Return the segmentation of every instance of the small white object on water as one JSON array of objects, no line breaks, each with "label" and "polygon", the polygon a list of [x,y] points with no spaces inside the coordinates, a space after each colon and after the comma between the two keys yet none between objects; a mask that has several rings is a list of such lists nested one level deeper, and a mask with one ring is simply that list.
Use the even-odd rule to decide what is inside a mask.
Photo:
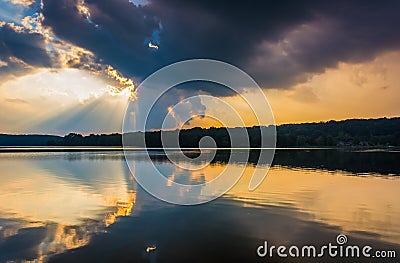
[{"label": "small white object on water", "polygon": [[155,245],[151,245],[153,246],[150,246],[146,248],[146,252],[148,253],[154,250],[156,250],[156,246]]}]

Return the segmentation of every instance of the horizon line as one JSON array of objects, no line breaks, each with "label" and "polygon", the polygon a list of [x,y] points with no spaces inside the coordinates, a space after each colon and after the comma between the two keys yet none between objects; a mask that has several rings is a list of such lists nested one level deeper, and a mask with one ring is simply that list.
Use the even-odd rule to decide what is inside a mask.
[{"label": "horizon line", "polygon": [[[215,129],[224,128],[228,129],[243,128],[266,127],[274,126],[277,127],[288,125],[293,125],[316,124],[323,124],[331,122],[340,122],[360,120],[365,120],[363,121],[372,120],[379,120],[384,119],[391,120],[400,118],[400,116],[396,116],[392,117],[388,117],[368,118],[354,118],[344,119],[338,120],[332,119],[325,121],[306,122],[292,123],[277,124],[263,125],[245,126],[225,127],[224,126],[218,127],[211,126],[206,128],[200,127],[194,127],[181,129],[175,128],[176,129],[161,130],[141,131],[139,130],[135,131],[125,132],[125,134],[129,133],[138,133],[136,132],[148,133],[164,131],[175,131],[179,130],[180,131],[196,129]],[[61,137],[66,136],[70,134],[79,134],[84,136],[97,135],[113,135],[117,134],[120,135],[124,134],[122,131],[118,131],[105,133],[81,132],[71,131],[63,134],[39,133],[0,133],[0,135],[23,136],[35,136],[33,135],[42,136],[50,136]]]}]

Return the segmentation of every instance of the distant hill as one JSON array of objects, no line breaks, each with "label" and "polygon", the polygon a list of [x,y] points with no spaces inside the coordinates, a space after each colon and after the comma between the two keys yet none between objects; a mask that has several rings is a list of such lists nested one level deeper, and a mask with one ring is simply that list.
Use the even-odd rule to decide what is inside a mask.
[{"label": "distant hill", "polygon": [[277,126],[278,143],[281,147],[300,146],[400,146],[400,117],[394,118],[364,119],[352,119],[340,121],[332,121],[315,123],[293,124],[288,124]]},{"label": "distant hill", "polygon": [[[314,146],[321,147],[345,147],[358,146],[362,147],[391,146],[400,146],[400,117],[395,118],[363,119],[353,119],[341,121],[333,121],[314,123],[292,124],[286,124],[277,126],[277,147],[310,147]],[[86,136],[74,133],[71,133],[65,136],[41,135],[0,135],[0,146],[122,146],[122,138],[121,134],[103,134],[99,135],[93,134]],[[231,147],[229,136],[229,132],[237,132],[244,129],[249,135],[251,147],[260,147],[260,129],[271,129],[274,127],[260,127],[239,128],[211,128],[207,129],[199,128],[188,129],[179,131],[179,136],[180,146],[183,147],[193,148],[198,147],[200,139],[206,136],[210,136],[216,141],[217,147]],[[135,132],[127,134],[124,139],[129,142],[130,146],[144,147],[142,143],[145,135],[147,147],[162,147],[161,142],[161,132],[155,131],[153,132]],[[176,133],[177,131],[169,131],[166,133]],[[237,148],[242,145],[236,145]]]},{"label": "distant hill", "polygon": [[0,146],[47,146],[49,141],[63,140],[62,139],[63,137],[51,135],[16,135],[0,134]]}]

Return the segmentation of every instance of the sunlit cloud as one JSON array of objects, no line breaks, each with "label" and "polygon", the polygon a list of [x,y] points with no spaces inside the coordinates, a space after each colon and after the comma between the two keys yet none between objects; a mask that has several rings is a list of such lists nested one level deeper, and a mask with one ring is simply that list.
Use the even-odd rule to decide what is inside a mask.
[{"label": "sunlit cloud", "polygon": [[16,5],[19,5],[27,7],[32,5],[37,1],[35,0],[5,0],[3,1],[9,2]]},{"label": "sunlit cloud", "polygon": [[[41,1],[40,7],[38,11],[21,19],[20,24],[0,22],[0,28],[6,26],[8,30],[14,31],[17,36],[31,36],[36,39],[38,48],[41,49],[42,54],[47,56],[51,60],[48,66],[33,65],[21,58],[11,55],[0,60],[0,67],[5,69],[10,66],[13,66],[12,70],[4,71],[1,75],[5,75],[0,83],[0,87],[7,80],[11,78],[27,74],[33,74],[39,70],[49,68],[55,72],[61,69],[67,68],[78,69],[87,71],[96,76],[104,82],[110,94],[125,96],[134,99],[134,95],[135,87],[132,79],[126,78],[119,72],[108,64],[101,63],[94,53],[84,48],[72,44],[57,37],[51,28],[43,25],[44,17],[42,12],[43,4]],[[77,2],[76,6],[79,12],[90,22],[90,12],[84,0]],[[26,46],[32,45],[27,42]]]},{"label": "sunlit cloud", "polygon": [[398,98],[400,98],[400,91],[399,86],[400,78],[398,74],[400,70],[400,52],[388,52],[369,62],[361,63],[339,63],[338,67],[327,70],[323,73],[311,75],[308,80],[302,83],[294,85],[289,89],[282,90],[276,89],[266,90],[265,92],[268,97],[275,115],[277,123],[296,123],[308,121],[316,122],[321,121],[326,121],[332,119],[394,117],[400,114],[398,106]]},{"label": "sunlit cloud", "polygon": [[13,56],[11,56],[8,58],[10,63],[11,61],[12,63],[21,65],[24,69],[33,69],[33,66],[30,65],[21,59],[18,58]]},{"label": "sunlit cloud", "polygon": [[86,5],[84,1],[85,0],[82,0],[78,1],[76,6],[78,10],[78,12],[82,15],[84,15],[86,19],[90,19],[90,13],[89,9]]},{"label": "sunlit cloud", "polygon": [[12,29],[16,32],[19,33],[23,33],[25,32],[25,28],[22,26],[20,26],[13,22],[8,23],[4,22],[0,24],[0,28],[1,27],[7,26]]},{"label": "sunlit cloud", "polygon": [[[269,101],[277,124],[327,121],[334,119],[338,120],[352,118],[369,118],[394,117],[400,114],[398,103],[400,96],[400,90],[399,86],[400,80],[400,52],[388,52],[369,62],[359,63],[339,63],[338,67],[329,69],[322,73],[312,74],[304,81],[285,89],[263,89]],[[239,95],[223,97],[222,99],[238,112],[247,126],[258,125],[257,120],[249,106]],[[199,127],[241,126],[232,119],[222,124],[211,118],[196,116],[185,127]],[[223,108],[209,101],[201,103],[206,107],[205,116],[226,116],[230,112],[225,112]],[[257,102],[256,94],[249,89],[245,89],[246,96],[253,97]]]},{"label": "sunlit cloud", "polygon": [[3,67],[7,67],[8,66],[8,62],[7,62],[0,60],[0,68]]},{"label": "sunlit cloud", "polygon": [[[394,100],[398,95],[398,77],[389,73],[398,68],[398,37],[393,34],[398,15],[389,4],[382,4],[379,10],[367,1],[364,12],[357,12],[354,3],[349,3],[345,11],[339,5],[304,3],[287,6],[277,2],[269,8],[253,8],[233,3],[227,8],[220,6],[209,6],[200,1],[187,3],[184,7],[176,2],[136,0],[111,2],[105,1],[66,0],[60,5],[51,0],[6,0],[0,13],[0,87],[8,92],[12,85],[21,84],[44,97],[33,101],[26,97],[30,92],[3,97],[4,107],[21,115],[34,112],[43,114],[35,120],[42,123],[56,118],[32,106],[42,100],[59,100],[60,112],[67,115],[66,110],[78,105],[92,106],[84,108],[85,112],[105,106],[95,100],[117,101],[135,100],[138,95],[141,105],[148,103],[146,93],[153,92],[145,89],[136,91],[139,82],[160,67],[184,59],[207,56],[237,65],[255,78],[268,96],[279,123],[313,121],[353,117],[369,117],[392,116],[398,114]],[[190,120],[181,122],[188,126],[218,125],[216,121],[203,117],[207,113],[227,115],[219,106],[198,104],[186,105],[182,112],[171,112],[171,108],[179,101],[187,97],[205,93],[224,99],[243,115],[244,123],[249,126],[256,123],[250,109],[241,99],[217,87],[204,91],[203,87],[188,85],[161,100],[156,112],[159,119],[168,113],[178,119],[182,116],[191,116]],[[64,81],[70,69],[73,73],[70,77],[91,79],[89,83],[83,82],[70,90],[54,81]],[[56,87],[44,91],[42,82],[36,80],[41,77],[46,78]],[[281,18],[275,19],[275,10],[282,10]],[[10,125],[12,118],[3,114],[2,118]],[[236,19],[239,13],[246,17],[240,21]],[[135,112],[135,119],[141,120],[140,113]],[[375,20],[371,22],[370,12],[374,14]],[[232,32],[240,33],[240,41],[236,41],[238,36]],[[78,118],[78,112],[68,119]],[[24,128],[32,124],[25,120]],[[230,126],[238,125],[231,120]],[[74,89],[82,89],[81,94]],[[393,59],[388,58],[389,51]]]},{"label": "sunlit cloud", "polygon": [[44,19],[44,17],[42,13],[36,13],[30,16],[25,16],[21,21],[21,23],[25,30],[27,30],[31,33],[37,33],[43,35],[46,39],[50,39],[50,35],[51,33],[50,29],[43,26],[42,23]]},{"label": "sunlit cloud", "polygon": [[[135,86],[133,80],[128,78],[123,77],[121,73],[120,73],[115,69],[111,66],[109,65],[106,70],[107,74],[108,77],[111,81],[109,85],[110,90],[110,94],[114,95],[122,93],[123,94],[127,94],[132,101],[136,98],[135,90]],[[113,82],[117,84],[115,86]]]},{"label": "sunlit cloud", "polygon": [[56,72],[52,70],[42,69],[35,73],[19,77],[4,83],[0,89],[1,107],[0,113],[1,133],[17,133],[26,132],[64,134],[71,132],[92,132],[107,133],[120,131],[124,112],[129,95],[111,95],[107,83],[97,76],[89,72],[76,69],[60,69]]},{"label": "sunlit cloud", "polygon": [[[93,24],[94,24],[91,18],[91,14],[89,8],[86,4],[84,0],[79,0],[76,5],[76,7],[79,13],[85,18],[88,23]],[[96,24],[95,26],[97,26]]]}]

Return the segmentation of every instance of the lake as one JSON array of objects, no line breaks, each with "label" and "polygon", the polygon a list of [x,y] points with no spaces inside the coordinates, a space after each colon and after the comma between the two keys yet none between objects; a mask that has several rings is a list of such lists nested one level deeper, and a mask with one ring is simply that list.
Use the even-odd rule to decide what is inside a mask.
[{"label": "lake", "polygon": [[[138,185],[126,164],[123,151],[0,151],[0,262],[219,262],[355,262],[350,258],[333,258],[326,256],[319,258],[263,257],[257,255],[257,248],[265,243],[276,246],[336,244],[338,234],[346,235],[348,244],[368,245],[375,249],[396,251],[399,261],[400,229],[400,152],[395,150],[284,149],[278,149],[267,176],[260,186],[254,191],[248,191],[249,181],[254,170],[254,161],[257,151],[252,151],[248,162],[229,164],[233,170],[245,168],[243,175],[237,184],[225,194],[217,199],[201,205],[187,206],[174,205],[159,200],[149,194]],[[138,150],[127,153],[127,157],[136,167],[134,173],[146,174],[152,164],[164,171],[172,181],[199,182],[213,179],[227,167],[230,151],[219,151],[211,163],[201,171],[185,171],[170,162],[162,151],[151,151],[151,161],[143,157],[146,152]],[[377,259],[358,258],[357,262],[376,262]],[[397,262],[392,258],[381,262]]]}]

